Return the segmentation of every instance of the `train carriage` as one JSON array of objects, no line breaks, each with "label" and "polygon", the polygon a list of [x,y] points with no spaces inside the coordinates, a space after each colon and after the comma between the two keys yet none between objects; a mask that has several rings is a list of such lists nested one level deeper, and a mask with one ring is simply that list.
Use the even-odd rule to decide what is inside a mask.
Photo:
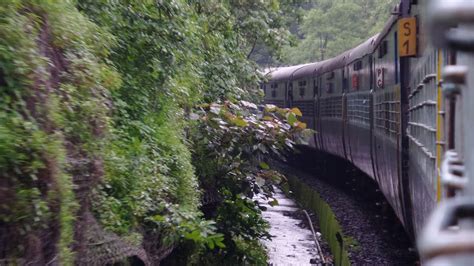
[{"label": "train carriage", "polygon": [[265,103],[275,105],[279,107],[287,107],[292,99],[288,96],[288,92],[291,88],[289,81],[290,77],[294,71],[306,65],[305,63],[301,65],[292,66],[286,67],[281,67],[270,71],[265,75],[269,80],[262,85],[265,93],[264,99]]},{"label": "train carriage", "polygon": [[[320,130],[319,124],[315,124],[318,122],[315,118],[319,115],[319,104],[318,100],[319,90],[315,72],[322,63],[315,63],[309,64],[298,69],[292,74],[290,82],[292,83],[293,90],[292,91],[292,100],[290,107],[296,107],[302,112],[303,116],[301,120],[307,124],[309,128],[315,129],[316,131]],[[320,136],[316,133],[313,138],[310,138],[309,145],[316,148],[322,148],[321,141],[317,138]]]},{"label": "train carriage", "polygon": [[378,35],[376,35],[354,49],[350,52],[347,64],[347,74],[348,84],[343,96],[345,104],[344,127],[345,143],[347,159],[371,177],[375,179],[375,171],[374,158],[371,149],[373,138],[373,122],[372,113],[373,91],[373,60],[372,55]]},{"label": "train carriage", "polygon": [[345,64],[350,51],[347,51],[342,54],[334,58],[323,63],[318,71],[317,76],[319,77],[320,95],[319,94],[320,111],[319,115],[320,131],[318,132],[321,136],[324,148],[325,151],[343,158],[347,158],[344,143],[344,131],[343,120],[344,116],[343,99],[343,94],[345,90],[346,82],[346,77]]},{"label": "train carriage", "polygon": [[374,159],[375,176],[380,188],[392,206],[400,220],[406,225],[407,219],[404,207],[405,203],[402,192],[402,148],[401,139],[402,141],[401,105],[400,64],[399,65],[397,30],[398,26],[398,17],[392,16],[388,21],[376,41],[376,46],[373,55],[373,65],[375,76],[374,82],[373,105],[373,140],[371,149]]},{"label": "train carriage", "polygon": [[[468,0],[443,1],[439,0],[402,0],[394,11],[381,32],[360,45],[326,61],[284,68],[273,76],[269,84],[279,84],[278,89],[282,95],[277,102],[266,93],[265,101],[287,107],[297,107],[303,111],[303,120],[317,132],[310,145],[315,148],[345,158],[374,179],[408,232],[415,236],[421,232],[431,212],[442,198],[458,197],[440,205],[424,233],[421,243],[422,255],[430,259],[446,253],[451,255],[474,250],[474,235],[472,231],[466,238],[451,227],[447,231],[448,220],[458,219],[460,214],[474,216],[472,198],[459,198],[466,183],[464,170],[471,166],[463,164],[462,158],[473,162],[472,145],[467,148],[462,144],[471,144],[472,122],[466,114],[472,110],[472,105],[467,98],[460,98],[461,89],[466,83],[473,85],[472,69],[465,67],[450,67],[460,58],[465,66],[473,67],[472,38],[458,33],[471,34],[474,21],[474,3]],[[447,70],[446,78],[449,83],[446,88],[447,100],[442,93],[442,70]],[[425,5],[432,4],[434,17],[428,25]],[[434,36],[435,44],[444,48],[434,47],[428,39],[428,32]],[[457,256],[458,262],[470,261],[471,256]],[[469,91],[463,93],[469,98],[473,95]],[[442,234],[446,239],[432,236]],[[469,191],[474,195],[474,185]],[[461,51],[456,53],[452,49]]]}]

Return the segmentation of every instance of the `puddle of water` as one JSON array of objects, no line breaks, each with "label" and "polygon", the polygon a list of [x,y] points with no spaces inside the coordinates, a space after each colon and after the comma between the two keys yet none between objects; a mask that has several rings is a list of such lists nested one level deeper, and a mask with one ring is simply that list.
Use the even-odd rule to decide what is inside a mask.
[{"label": "puddle of water", "polygon": [[265,203],[265,200],[260,200],[263,206],[267,207],[267,211],[263,211],[263,218],[268,221],[271,227],[269,232],[272,236],[272,240],[262,240],[263,244],[267,247],[269,258],[269,265],[311,265],[310,261],[316,262],[320,261],[316,245],[313,239],[312,234],[309,228],[304,228],[300,226],[306,222],[296,217],[295,213],[301,211],[294,201],[286,197],[280,189],[276,188],[274,196],[278,201],[279,205],[273,207]]}]

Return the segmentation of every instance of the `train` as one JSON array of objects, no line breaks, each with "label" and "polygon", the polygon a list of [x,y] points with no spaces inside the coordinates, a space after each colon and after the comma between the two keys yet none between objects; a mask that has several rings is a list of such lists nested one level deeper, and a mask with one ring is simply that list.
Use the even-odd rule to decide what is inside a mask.
[{"label": "train", "polygon": [[[474,21],[473,1],[457,0],[450,1],[432,0],[402,0],[392,12],[382,31],[356,47],[348,50],[328,60],[300,65],[276,68],[266,74],[267,79],[261,85],[265,95],[263,102],[285,108],[298,108],[303,114],[301,120],[315,131],[308,144],[312,148],[341,157],[349,161],[375,181],[409,234],[415,238],[422,235],[430,221],[430,214],[438,207],[440,202],[460,195],[458,185],[466,185],[465,172],[469,164],[463,164],[464,158],[470,158],[474,148],[467,125],[471,125],[469,116],[474,110],[463,111],[460,102],[474,100],[460,95],[458,88],[469,84],[458,85],[459,80],[466,80],[467,73],[474,70],[472,58],[462,53],[472,47],[472,31],[466,35],[471,42],[462,46],[459,35],[451,35],[452,28]],[[460,59],[465,57],[469,67],[455,66]],[[442,172],[447,172],[451,180],[444,181]],[[430,235],[425,243],[436,240],[435,235]],[[470,241],[470,252],[474,252],[473,237]],[[469,201],[462,206],[471,206]]]}]

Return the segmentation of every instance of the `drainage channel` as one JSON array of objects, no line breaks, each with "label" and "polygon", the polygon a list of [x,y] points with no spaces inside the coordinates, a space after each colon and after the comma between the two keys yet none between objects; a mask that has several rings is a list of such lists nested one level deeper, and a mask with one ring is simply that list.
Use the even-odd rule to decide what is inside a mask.
[{"label": "drainage channel", "polygon": [[262,241],[268,250],[269,260],[269,265],[325,265],[328,256],[321,248],[320,242],[322,242],[320,233],[314,230],[310,215],[304,210],[299,207],[295,201],[287,197],[282,190],[276,187],[274,196],[279,205],[271,206],[261,199],[261,205],[266,208],[263,212],[263,218],[269,222],[270,226],[269,232],[273,239]]}]

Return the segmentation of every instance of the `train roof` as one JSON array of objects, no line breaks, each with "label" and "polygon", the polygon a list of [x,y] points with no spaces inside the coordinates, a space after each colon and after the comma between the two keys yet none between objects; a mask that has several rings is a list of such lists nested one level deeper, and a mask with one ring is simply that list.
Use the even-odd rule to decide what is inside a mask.
[{"label": "train roof", "polygon": [[367,40],[363,43],[351,50],[346,61],[347,65],[369,54],[373,53],[377,39],[379,35],[378,33]]},{"label": "train roof", "polygon": [[279,81],[286,80],[290,79],[293,73],[297,70],[309,64],[302,64],[300,65],[291,66],[287,67],[283,67],[279,68],[270,74],[271,75],[270,80],[273,82]]},{"label": "train roof", "polygon": [[318,70],[318,72],[322,74],[325,73],[330,72],[334,70],[345,66],[350,53],[353,49],[350,49],[340,54],[335,57],[330,59],[323,62],[321,62],[321,66]]},{"label": "train roof", "polygon": [[375,48],[376,41],[379,35],[378,33],[367,40],[363,43],[356,47],[346,51],[335,57],[321,62],[316,62],[308,64],[299,68],[295,70],[291,77],[293,79],[299,79],[305,77],[315,75],[313,74],[317,72],[321,73],[325,73],[344,66],[373,52]]},{"label": "train roof", "polygon": [[321,66],[321,62],[315,62],[313,63],[307,64],[307,65],[300,68],[296,70],[293,74],[292,79],[298,79],[309,76],[312,76],[317,69]]},{"label": "train roof", "polygon": [[279,67],[268,67],[270,68],[261,69],[257,70],[257,72],[266,78],[269,79],[271,78],[271,74],[279,69]]},{"label": "train roof", "polygon": [[264,69],[257,69],[257,73],[264,76],[267,75],[273,71],[275,70],[270,68],[266,68]]},{"label": "train roof", "polygon": [[[303,64],[292,66],[277,68],[267,73],[266,74],[271,82],[275,82],[292,79],[299,79],[307,76],[311,76],[316,73],[323,74],[345,66],[369,54],[374,52],[375,49],[391,30],[392,26],[396,23],[398,19],[397,15],[391,15],[389,19],[380,33],[373,36],[363,43],[356,47],[348,50],[330,59],[320,62],[315,62],[307,64]],[[399,11],[400,6],[396,6],[393,12],[395,14]]]}]

